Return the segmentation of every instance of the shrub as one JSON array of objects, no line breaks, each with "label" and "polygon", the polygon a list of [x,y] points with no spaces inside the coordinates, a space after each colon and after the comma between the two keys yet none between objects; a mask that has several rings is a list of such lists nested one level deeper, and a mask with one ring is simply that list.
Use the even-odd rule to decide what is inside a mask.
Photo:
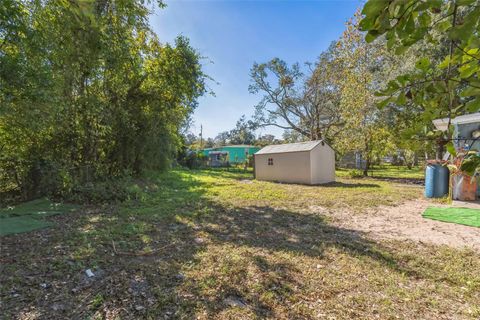
[{"label": "shrub", "polygon": [[138,191],[132,187],[130,178],[126,177],[118,177],[120,178],[110,179],[104,181],[90,182],[77,186],[73,187],[70,193],[67,197],[69,201],[80,203],[97,204],[112,203],[124,201],[132,197],[136,199]]},{"label": "shrub", "polygon": [[359,178],[363,177],[363,172],[361,170],[355,169],[353,169],[348,171],[348,176],[351,178]]},{"label": "shrub", "polygon": [[190,169],[195,169],[200,168],[206,166],[207,160],[208,158],[202,153],[191,151],[189,151],[184,154],[181,155],[177,160],[180,165],[184,167],[186,167]]}]

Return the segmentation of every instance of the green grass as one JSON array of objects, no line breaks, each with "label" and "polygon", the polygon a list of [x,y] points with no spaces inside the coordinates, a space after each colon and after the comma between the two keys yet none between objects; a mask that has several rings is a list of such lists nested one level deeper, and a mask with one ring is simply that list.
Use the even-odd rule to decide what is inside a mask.
[{"label": "green grass", "polygon": [[[420,166],[413,167],[410,169],[405,166],[396,166],[385,164],[384,165],[374,166],[368,171],[369,176],[374,178],[393,179],[415,179],[424,180],[424,168]],[[340,177],[348,177],[349,169],[342,169],[337,170],[336,174]]]},{"label": "green grass", "polygon": [[[348,208],[353,207],[360,211],[380,205],[391,205],[406,200],[421,197],[421,188],[399,185],[394,185],[388,182],[365,178],[358,179],[338,178],[336,182],[325,185],[311,186],[292,184],[283,184],[253,180],[251,173],[242,171],[232,172],[220,169],[218,170],[188,170],[172,171],[165,173],[152,173],[150,179],[151,185],[147,187],[147,191],[139,195],[139,199],[125,203],[122,209],[123,211],[157,217],[164,212],[175,212],[192,213],[200,210],[207,210],[200,199],[221,204],[227,207],[270,206],[293,209],[304,209],[310,206],[332,208]],[[178,205],[181,201],[187,209],[179,209]]]},{"label": "green grass", "polygon": [[476,209],[464,208],[449,207],[445,208],[437,207],[428,207],[423,214],[423,217],[435,220],[465,225],[469,226],[480,227],[480,210]]},{"label": "green grass", "polygon": [[[310,186],[279,184],[252,180],[248,172],[219,170],[174,170],[166,173],[151,172],[149,179],[131,187],[137,191],[135,198],[118,206],[110,206],[53,217],[58,227],[22,235],[9,235],[0,241],[2,271],[0,275],[0,299],[2,303],[2,315],[6,318],[156,319],[161,318],[196,319],[347,319],[478,318],[480,314],[480,255],[475,252],[403,241],[379,241],[359,232],[334,225],[324,213],[372,214],[372,209],[385,205],[396,205],[406,200],[421,197],[421,188],[373,179],[355,179],[339,178],[336,183],[324,186]],[[85,275],[85,269],[90,269],[98,276],[89,280]],[[61,303],[62,309],[56,311],[50,306]]]},{"label": "green grass", "polygon": [[405,166],[381,165],[383,166],[375,166],[368,172],[373,177],[395,178],[404,179],[424,179],[424,168],[419,166],[413,167],[410,169]]}]

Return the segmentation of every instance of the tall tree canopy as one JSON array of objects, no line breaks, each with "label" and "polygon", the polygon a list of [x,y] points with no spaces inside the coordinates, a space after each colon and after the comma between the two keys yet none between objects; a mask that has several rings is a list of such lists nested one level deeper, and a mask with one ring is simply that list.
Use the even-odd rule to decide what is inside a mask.
[{"label": "tall tree canopy", "polygon": [[315,65],[306,64],[309,72],[305,75],[302,71],[299,64],[288,65],[283,61],[277,58],[273,59],[268,63],[254,64],[251,70],[251,77],[252,83],[249,88],[251,93],[260,93],[264,96],[256,107],[256,120],[260,126],[276,126],[288,130],[293,130],[306,137],[313,140],[320,139],[331,140],[338,132],[342,124],[338,111],[339,102],[338,79],[333,51],[335,47],[332,47],[321,55]]},{"label": "tall tree canopy", "polygon": [[118,1],[111,0],[75,1],[49,0],[45,1],[5,0],[0,3],[0,161],[2,183],[18,187],[27,197],[42,192],[70,188],[76,183],[129,172],[137,174],[148,168],[166,168],[180,142],[179,132],[196,106],[196,99],[205,92],[204,75],[201,69],[200,58],[185,38],[179,37],[174,45],[162,44],[148,25],[149,10],[144,0]]},{"label": "tall tree canopy", "polygon": [[[360,25],[363,30],[368,32],[365,39],[370,42],[383,35],[387,38],[387,47],[400,55],[404,54],[410,47],[417,43],[432,44],[439,48],[437,55],[425,55],[418,58],[415,72],[410,72],[399,76],[388,84],[387,88],[380,93],[387,98],[380,104],[384,106],[393,103],[400,105],[405,105],[411,102],[423,108],[426,117],[430,120],[435,118],[446,117],[452,118],[459,114],[478,111],[480,107],[480,39],[479,35],[480,21],[480,9],[479,2],[475,0],[455,0],[451,1],[433,0],[416,1],[370,0],[365,5],[362,12],[365,16]],[[454,147],[450,143],[450,151]]]},{"label": "tall tree canopy", "polygon": [[230,144],[254,144],[256,140],[255,131],[257,127],[257,124],[251,120],[246,119],[245,115],[242,115],[239,120],[238,119],[235,126],[232,130],[222,132],[217,135],[214,140],[216,146],[222,146]]}]

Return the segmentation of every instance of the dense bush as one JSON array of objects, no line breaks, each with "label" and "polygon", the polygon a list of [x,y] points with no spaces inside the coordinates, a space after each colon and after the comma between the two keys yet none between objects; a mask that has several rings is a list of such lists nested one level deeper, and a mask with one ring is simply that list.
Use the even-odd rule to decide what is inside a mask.
[{"label": "dense bush", "polygon": [[121,179],[117,179],[113,180],[109,180],[101,182],[94,182],[74,187],[69,195],[68,194],[67,200],[74,202],[87,204],[90,203],[97,203],[95,204],[105,203],[120,202],[128,199],[129,194],[128,185],[126,182]]},{"label": "dense bush", "polygon": [[51,194],[65,196],[80,191],[94,200],[98,188],[113,193],[111,182],[128,172],[138,176],[147,169],[164,169],[169,166],[181,142],[179,133],[196,106],[196,99],[205,92],[204,77],[198,55],[185,38],[178,38],[174,45],[162,44],[147,24],[149,11],[146,2],[138,0],[126,1],[103,0],[83,1],[26,1],[6,0],[0,2],[0,144],[0,194],[16,193],[18,197],[25,199]]},{"label": "dense bush", "polygon": [[208,158],[202,153],[189,150],[184,153],[178,158],[178,163],[182,166],[191,169],[195,169],[205,167],[207,166],[207,162]]}]

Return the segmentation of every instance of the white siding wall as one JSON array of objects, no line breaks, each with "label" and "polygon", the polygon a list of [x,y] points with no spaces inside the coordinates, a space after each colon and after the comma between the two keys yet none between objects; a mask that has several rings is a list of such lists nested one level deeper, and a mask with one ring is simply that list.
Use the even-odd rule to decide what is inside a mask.
[{"label": "white siding wall", "polygon": [[322,145],[320,142],[316,147],[312,149],[310,153],[311,161],[311,184],[319,184],[331,182],[335,181],[335,154],[332,148],[326,144]]},{"label": "white siding wall", "polygon": [[[310,151],[302,151],[300,152],[293,152],[269,154],[255,154],[255,177],[259,180],[274,181],[292,183],[311,184],[310,157]],[[268,165],[268,158],[273,158],[273,165]]]}]

